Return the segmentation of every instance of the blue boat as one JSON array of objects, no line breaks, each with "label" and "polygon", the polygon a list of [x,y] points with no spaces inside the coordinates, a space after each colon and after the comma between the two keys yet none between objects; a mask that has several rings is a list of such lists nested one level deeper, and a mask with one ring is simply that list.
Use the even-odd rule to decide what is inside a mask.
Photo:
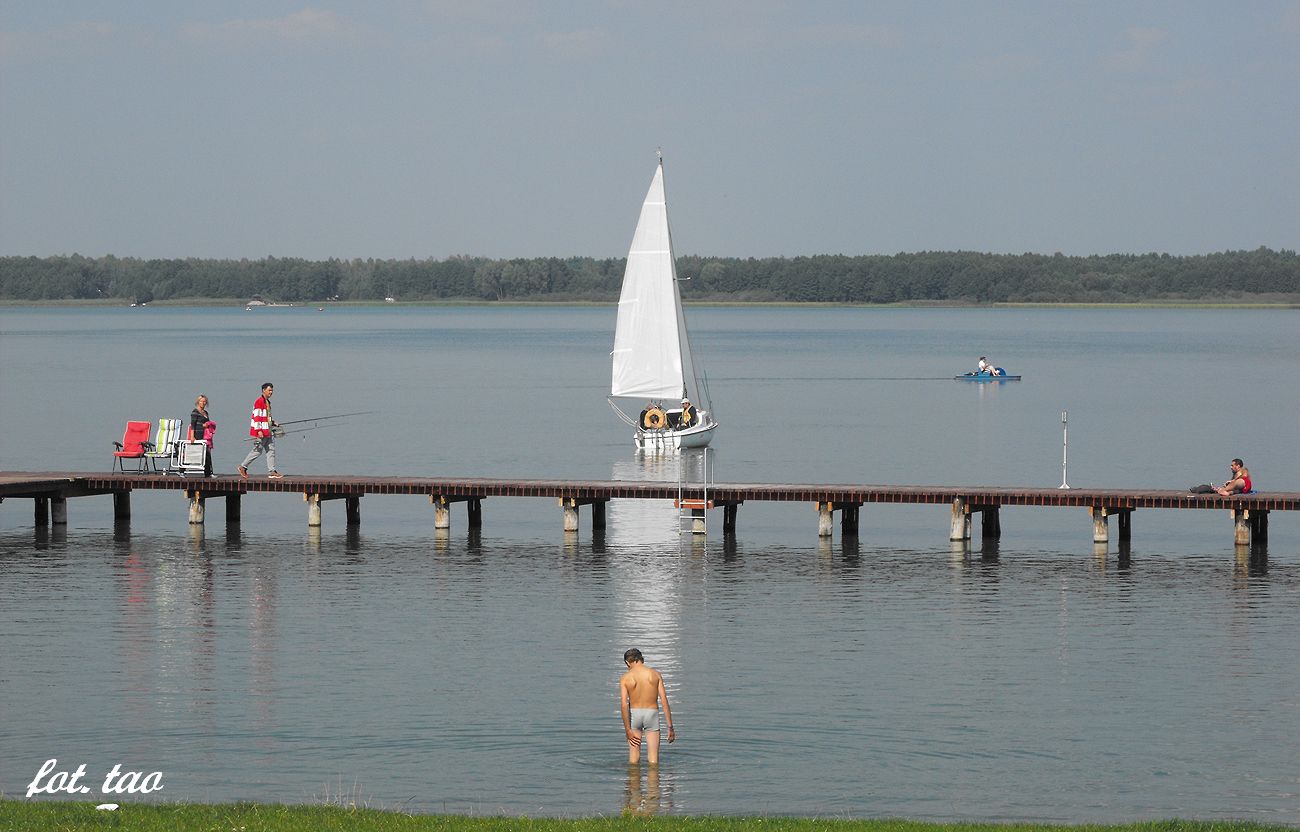
[{"label": "blue boat", "polygon": [[998,367],[991,371],[974,371],[961,375],[955,376],[953,380],[981,382],[994,382],[1017,381],[1021,380],[1021,375],[1008,375],[1003,368]]}]

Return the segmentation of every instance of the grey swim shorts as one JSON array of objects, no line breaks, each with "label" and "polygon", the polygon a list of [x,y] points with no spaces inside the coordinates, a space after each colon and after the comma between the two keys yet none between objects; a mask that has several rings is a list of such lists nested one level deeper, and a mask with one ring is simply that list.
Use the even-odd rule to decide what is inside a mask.
[{"label": "grey swim shorts", "polygon": [[659,712],[657,708],[630,708],[630,715],[631,730],[636,731],[656,731],[660,730]]}]

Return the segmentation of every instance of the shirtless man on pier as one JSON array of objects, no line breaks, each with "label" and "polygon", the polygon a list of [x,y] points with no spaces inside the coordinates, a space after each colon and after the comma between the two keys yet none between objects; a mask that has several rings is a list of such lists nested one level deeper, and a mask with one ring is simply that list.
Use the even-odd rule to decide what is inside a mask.
[{"label": "shirtless man on pier", "polygon": [[659,702],[662,702],[664,720],[667,724],[669,744],[676,740],[669,703],[662,675],[657,671],[645,665],[643,656],[637,648],[631,648],[624,653],[624,661],[629,670],[621,677],[619,685],[620,708],[629,750],[629,764],[639,764],[642,736],[647,742],[647,760],[650,765],[657,765],[660,740]]}]

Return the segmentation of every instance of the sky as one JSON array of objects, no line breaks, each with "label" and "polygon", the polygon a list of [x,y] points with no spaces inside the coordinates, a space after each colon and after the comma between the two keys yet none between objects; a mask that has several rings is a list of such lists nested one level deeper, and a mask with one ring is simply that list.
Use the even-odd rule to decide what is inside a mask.
[{"label": "sky", "polygon": [[774,0],[381,1],[0,0],[0,255],[240,258],[623,257],[661,149],[677,254],[754,257],[958,250],[1086,254],[1165,252],[1180,255],[1253,248],[1295,249],[1300,235],[1300,3],[1292,0],[947,2]]}]

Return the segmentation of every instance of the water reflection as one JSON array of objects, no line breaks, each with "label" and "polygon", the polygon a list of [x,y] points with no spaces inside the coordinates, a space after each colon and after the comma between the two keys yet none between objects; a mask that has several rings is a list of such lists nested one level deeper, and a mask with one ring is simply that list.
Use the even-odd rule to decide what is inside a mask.
[{"label": "water reflection", "polygon": [[1269,568],[1268,548],[1266,544],[1253,544],[1249,547],[1235,547],[1234,557],[1235,573],[1238,577],[1259,578],[1267,577]]},{"label": "water reflection", "polygon": [[[609,505],[606,544],[610,553],[609,570],[616,622],[616,642],[621,650],[635,646],[643,651],[649,664],[657,667],[667,676],[680,665],[680,625],[685,557],[706,558],[707,542],[703,535],[682,534],[680,513],[671,500],[612,500]],[[701,452],[683,452],[679,454],[640,454],[613,462],[611,479],[630,481],[678,482],[690,476],[703,477],[708,456]]]},{"label": "water reflection", "polygon": [[672,794],[672,777],[661,773],[659,766],[646,766],[644,770],[640,764],[628,764],[624,792],[624,812],[640,816],[650,816],[662,813],[671,813],[674,809]]}]

